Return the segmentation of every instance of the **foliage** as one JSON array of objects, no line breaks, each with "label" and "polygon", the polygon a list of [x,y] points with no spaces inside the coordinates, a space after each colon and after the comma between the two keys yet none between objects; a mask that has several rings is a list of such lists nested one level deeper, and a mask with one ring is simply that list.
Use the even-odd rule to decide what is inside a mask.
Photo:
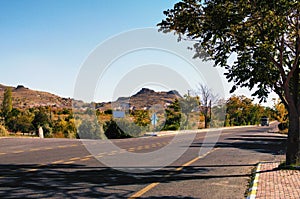
[{"label": "foliage", "polygon": [[191,124],[190,117],[193,112],[197,112],[200,104],[199,99],[198,97],[194,97],[189,95],[185,95],[183,98],[179,99],[179,103],[181,112],[184,116],[185,117],[181,117],[181,129],[188,129],[192,128]]},{"label": "foliage", "polygon": [[201,109],[201,113],[203,114],[204,118],[204,128],[208,128],[210,121],[211,123],[212,111],[212,106],[216,103],[217,99],[217,96],[213,93],[211,89],[209,89],[206,85],[202,84],[199,84],[198,88],[196,91],[197,94],[200,95]]},{"label": "foliage", "polygon": [[279,100],[275,101],[274,99],[274,117],[278,122],[283,123],[287,123],[288,121],[288,112],[285,107],[283,103]]},{"label": "foliage", "polygon": [[12,93],[11,88],[6,88],[4,92],[4,96],[1,108],[2,115],[4,118],[6,122],[8,119],[9,114],[12,110]]},{"label": "foliage", "polygon": [[0,125],[0,136],[8,136],[9,134],[9,133],[6,128],[2,125]]},{"label": "foliage", "polygon": [[[197,0],[183,0],[173,6],[175,7],[164,12],[167,18],[159,24],[161,30],[168,32],[173,31],[181,37],[195,41],[194,49],[196,53],[195,58],[209,59],[214,61],[215,65],[227,68],[226,78],[230,81],[234,82],[233,91],[238,87],[248,87],[250,90],[255,89],[253,95],[258,96],[261,100],[265,100],[268,94],[273,91],[277,94],[289,112],[289,130],[287,154],[287,164],[291,164],[300,163],[300,138],[299,132],[300,126],[299,122],[300,112],[300,70],[299,66],[300,58],[300,1],[292,0],[265,1],[257,0],[250,1],[238,0],[207,0],[203,1]],[[204,53],[209,56],[203,56]]]},{"label": "foliage", "polygon": [[60,118],[54,122],[53,129],[54,135],[52,136],[56,137],[73,138],[74,138],[78,137],[77,132],[77,130],[75,124],[75,119],[69,119],[68,117],[64,119],[62,119]]},{"label": "foliage", "polygon": [[113,112],[112,109],[107,109],[109,110],[105,110],[104,113],[104,114],[111,115],[112,115]]},{"label": "foliage", "polygon": [[265,115],[265,111],[263,107],[259,105],[255,104],[253,104],[252,100],[244,96],[236,96],[234,95],[228,99],[226,104],[227,108],[226,115],[226,119],[225,126],[233,126],[248,125],[252,125],[259,124],[261,117]]},{"label": "foliage", "polygon": [[275,101],[274,99],[274,113],[273,117],[280,123],[278,126],[279,130],[283,133],[286,133],[286,129],[288,129],[289,122],[288,117],[288,112],[285,107],[283,103],[279,100]]},{"label": "foliage", "polygon": [[182,116],[181,114],[179,100],[176,99],[165,111],[166,113],[166,121],[162,129],[163,130],[176,130],[180,129],[181,117]]},{"label": "foliage", "polygon": [[51,122],[48,114],[44,108],[41,107],[39,108],[35,111],[34,112],[34,118],[32,122],[33,125],[36,130],[38,130],[39,127],[44,127],[45,125],[50,123]]},{"label": "foliage", "polygon": [[[130,138],[131,136],[127,133],[124,132],[122,128],[120,128],[120,127],[116,121],[114,120],[110,120],[105,123],[104,128],[105,136],[109,139],[115,139],[126,138]],[[123,126],[122,124],[121,126]]]},{"label": "foliage", "polygon": [[28,110],[27,110],[20,112],[15,116],[10,117],[8,121],[7,120],[7,125],[10,130],[14,132],[16,132],[29,133],[34,131],[34,127],[32,123],[34,119],[34,113],[33,113]]},{"label": "foliage", "polygon": [[99,139],[103,138],[103,131],[97,120],[89,121],[91,120],[83,120],[81,124],[79,125],[78,130],[78,137],[76,138],[85,139]]},{"label": "foliage", "polygon": [[134,123],[138,125],[139,126],[145,127],[149,125],[151,121],[150,120],[149,112],[146,110],[135,110],[132,114],[134,118]]}]

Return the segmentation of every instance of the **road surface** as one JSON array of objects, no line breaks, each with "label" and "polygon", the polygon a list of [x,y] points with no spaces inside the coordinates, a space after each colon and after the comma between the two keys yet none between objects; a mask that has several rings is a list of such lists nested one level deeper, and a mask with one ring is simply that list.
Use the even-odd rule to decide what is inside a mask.
[{"label": "road surface", "polygon": [[[220,135],[208,132],[193,133],[159,137],[153,137],[117,140],[112,141],[118,150],[111,150],[106,141],[87,141],[60,139],[13,138],[0,138],[0,198],[136,198],[201,198],[206,199],[223,198],[244,198],[251,172],[257,162],[264,161],[282,160],[286,141],[286,136],[267,132],[274,127],[251,127],[223,130]],[[141,162],[140,166],[123,166],[117,167],[118,162],[116,159],[122,159],[127,153],[140,155],[155,154],[152,158]],[[174,155],[176,150],[185,149],[183,154],[162,168],[160,163]],[[156,155],[164,148],[171,145],[175,143],[169,155]],[[134,164],[139,159],[133,159],[136,156],[130,156],[132,160],[128,158],[128,162]],[[116,160],[115,165],[111,168],[106,161]],[[187,145],[187,138],[194,136],[191,144]],[[95,146],[95,151],[91,150],[88,146]]]}]

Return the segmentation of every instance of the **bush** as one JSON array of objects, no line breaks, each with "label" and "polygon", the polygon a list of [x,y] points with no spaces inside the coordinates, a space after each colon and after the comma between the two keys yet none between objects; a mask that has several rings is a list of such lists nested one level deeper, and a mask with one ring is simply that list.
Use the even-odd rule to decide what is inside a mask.
[{"label": "bush", "polygon": [[111,121],[106,122],[104,127],[104,131],[105,135],[108,139],[113,139],[128,138],[133,137],[123,131],[114,120],[109,120]]},{"label": "bush", "polygon": [[288,123],[282,123],[278,124],[278,127],[280,131],[284,131],[284,130],[288,129]]},{"label": "bush", "polygon": [[83,139],[103,139],[103,132],[101,126],[97,123],[99,122],[95,121],[83,120],[79,127],[78,128],[78,138]]},{"label": "bush", "polygon": [[8,136],[9,134],[9,133],[4,126],[0,125],[0,136]]},{"label": "bush", "polygon": [[165,125],[162,130],[179,130],[180,126],[179,124],[171,124],[169,125]]}]

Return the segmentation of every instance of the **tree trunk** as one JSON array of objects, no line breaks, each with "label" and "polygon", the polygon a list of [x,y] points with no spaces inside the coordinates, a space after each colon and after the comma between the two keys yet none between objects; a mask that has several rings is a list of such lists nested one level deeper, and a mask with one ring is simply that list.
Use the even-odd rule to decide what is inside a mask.
[{"label": "tree trunk", "polygon": [[297,164],[298,166],[300,163],[300,138],[300,125],[299,127],[300,116],[297,110],[290,110],[289,113],[289,123],[288,140],[287,147],[286,160],[286,164],[289,165]]}]

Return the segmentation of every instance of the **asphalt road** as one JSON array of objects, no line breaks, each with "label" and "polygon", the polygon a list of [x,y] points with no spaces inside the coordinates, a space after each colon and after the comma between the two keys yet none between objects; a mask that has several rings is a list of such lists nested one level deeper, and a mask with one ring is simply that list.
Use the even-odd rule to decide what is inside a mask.
[{"label": "asphalt road", "polygon": [[227,129],[220,132],[209,131],[209,132],[190,133],[159,137],[153,137],[105,141],[23,138],[0,138],[0,198],[131,198],[199,198],[208,199],[220,198],[225,199],[244,198],[251,172],[257,162],[266,161],[282,160],[285,147],[286,136],[266,132],[274,127],[269,127],[250,127],[234,129]]}]

